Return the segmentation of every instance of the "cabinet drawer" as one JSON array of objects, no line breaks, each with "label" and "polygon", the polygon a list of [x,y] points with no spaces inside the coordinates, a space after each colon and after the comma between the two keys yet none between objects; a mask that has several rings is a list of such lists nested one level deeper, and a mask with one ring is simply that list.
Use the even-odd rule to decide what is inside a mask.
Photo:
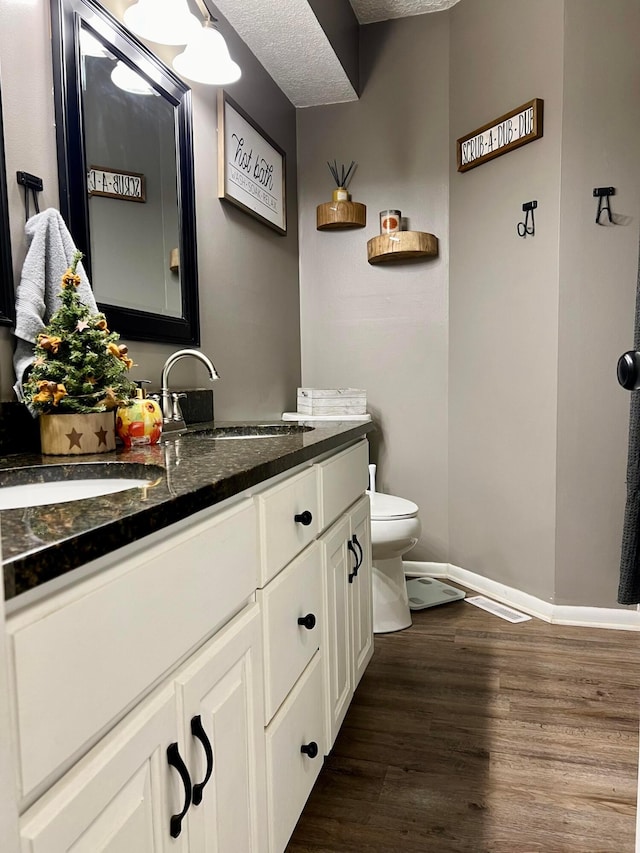
[{"label": "cabinet drawer", "polygon": [[[288,566],[258,594],[262,605],[265,672],[265,724],[270,720],[319,647],[323,620],[322,573],[322,552],[318,542],[314,542],[293,562]],[[306,625],[297,623],[302,617],[308,620]]]},{"label": "cabinet drawer", "polygon": [[356,445],[317,465],[321,500],[321,529],[328,527],[339,515],[359,498],[368,487],[368,442],[364,440]]},{"label": "cabinet drawer", "polygon": [[119,566],[115,551],[113,568],[48,602],[47,611],[23,612],[7,622],[12,660],[14,717],[18,728],[20,791],[24,797],[66,762],[79,756],[91,741],[164,674],[232,615],[255,590],[257,574],[257,542],[254,504],[250,500],[171,535],[171,527],[162,541],[152,538],[150,546]]},{"label": "cabinet drawer", "polygon": [[[284,850],[322,766],[324,754],[323,686],[320,653],[318,651],[266,731],[267,779],[270,853],[280,853]],[[316,757],[312,758],[302,753],[301,746],[316,743],[318,751]]]},{"label": "cabinet drawer", "polygon": [[320,528],[316,468],[313,466],[308,469],[261,494],[256,497],[259,515],[261,555],[261,586],[263,586],[315,538]]}]

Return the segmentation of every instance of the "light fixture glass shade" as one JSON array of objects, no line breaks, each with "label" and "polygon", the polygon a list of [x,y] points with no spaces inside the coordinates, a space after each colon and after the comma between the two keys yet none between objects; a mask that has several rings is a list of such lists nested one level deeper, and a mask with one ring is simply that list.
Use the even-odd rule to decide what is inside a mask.
[{"label": "light fixture glass shade", "polygon": [[226,85],[237,81],[241,75],[241,68],[231,58],[224,38],[211,21],[207,20],[203,24],[199,31],[191,37],[184,51],[176,56],[173,61],[173,66],[179,74],[189,80],[212,85]]},{"label": "light fixture glass shade", "polygon": [[121,61],[118,61],[111,74],[111,80],[116,86],[124,91],[134,94],[141,95],[150,95],[157,94],[153,88],[133,69]]},{"label": "light fixture glass shade", "polygon": [[99,58],[106,58],[115,59],[106,47],[88,30],[84,27],[80,28],[80,41],[81,55]]},{"label": "light fixture glass shade", "polygon": [[123,16],[125,25],[136,34],[147,40],[160,44],[177,45],[187,44],[193,32],[197,32],[199,28],[199,19],[190,12],[186,0],[138,0],[133,5],[126,9]]}]

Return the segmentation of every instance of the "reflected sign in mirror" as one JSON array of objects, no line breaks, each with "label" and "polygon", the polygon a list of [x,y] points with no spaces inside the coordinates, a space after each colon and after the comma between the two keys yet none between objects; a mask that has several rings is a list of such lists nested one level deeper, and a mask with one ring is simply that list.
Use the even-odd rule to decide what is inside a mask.
[{"label": "reflected sign in mirror", "polygon": [[8,205],[6,186],[6,171],[4,153],[2,112],[1,93],[0,96],[0,325],[12,325],[15,317],[15,302],[12,267],[10,237]]},{"label": "reflected sign in mirror", "polygon": [[91,0],[52,0],[53,45],[61,209],[76,243],[86,256],[85,263],[99,307],[106,312],[110,325],[126,338],[181,343],[199,343],[196,248],[190,89],[100,5]]}]

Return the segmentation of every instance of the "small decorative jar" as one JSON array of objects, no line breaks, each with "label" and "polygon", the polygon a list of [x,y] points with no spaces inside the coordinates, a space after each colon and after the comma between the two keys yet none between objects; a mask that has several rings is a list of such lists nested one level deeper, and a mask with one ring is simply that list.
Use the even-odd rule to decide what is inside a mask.
[{"label": "small decorative jar", "polygon": [[380,212],[380,234],[388,234],[400,231],[401,225],[401,210],[385,210]]}]

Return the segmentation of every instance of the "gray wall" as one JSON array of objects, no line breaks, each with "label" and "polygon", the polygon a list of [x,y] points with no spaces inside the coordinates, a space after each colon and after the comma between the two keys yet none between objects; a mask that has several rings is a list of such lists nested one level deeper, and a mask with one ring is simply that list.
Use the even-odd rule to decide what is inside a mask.
[{"label": "gray wall", "polygon": [[[640,30],[640,6],[636,0],[619,0],[604,5],[596,0],[566,0],[562,166],[559,328],[556,600],[560,603],[613,603],[616,593],[624,503],[629,396],[615,381],[615,365],[619,354],[633,346],[633,325],[640,213],[640,170],[637,151],[640,134],[640,62],[636,37]],[[599,186],[614,186],[613,211],[633,218],[629,226],[599,227],[595,225],[596,203],[591,191]],[[605,56],[605,74],[599,61]]]},{"label": "gray wall", "polygon": [[[300,379],[300,359],[295,110],[258,62],[221,18],[221,25],[232,54],[243,68],[243,78],[228,91],[287,153],[287,187],[288,233],[284,237],[217,199],[217,145],[216,88],[193,84],[195,159],[202,349],[212,358],[222,377],[215,387],[217,418],[270,418],[293,406]],[[45,187],[40,207],[58,205],[48,0],[26,4],[0,3],[0,48],[7,170],[10,176],[20,169],[43,176]],[[132,342],[129,349],[137,366],[131,374],[158,382],[161,366],[174,346]],[[17,276],[24,257],[23,227],[24,205],[18,186],[10,180],[8,188],[15,272]],[[5,328],[0,330],[0,398],[12,399],[11,336]],[[176,387],[205,384],[204,369],[181,362],[172,375]],[[112,0],[104,4],[117,14],[128,4],[122,0]],[[180,49],[157,47],[158,53],[168,60]]]},{"label": "gray wall", "polygon": [[[448,63],[449,23],[447,15],[435,14],[370,25],[361,29],[361,96],[360,102],[298,110],[298,136],[302,355],[304,384],[317,387],[357,387],[367,389],[369,407],[380,429],[373,437],[373,457],[379,464],[378,488],[415,500],[421,508],[424,532],[412,555],[417,559],[444,560],[448,558],[447,487],[447,378],[448,336],[447,297],[448,249]],[[414,229],[434,233],[440,240],[440,257],[416,264],[370,266],[367,262],[367,240],[379,233],[378,211],[389,208],[400,208]],[[348,165],[353,158],[359,165],[350,186],[353,199],[367,205],[367,227],[360,230],[316,231],[316,205],[331,199],[333,184],[326,162],[335,159]]]},{"label": "gray wall", "polygon": [[[554,593],[558,318],[558,272],[563,49],[563,4],[557,0],[481,0],[464,0],[451,11],[451,217],[449,411],[450,463],[450,559],[452,563],[551,601]],[[544,99],[544,137],[464,173],[456,172],[455,140],[536,96]],[[515,224],[522,219],[522,203],[537,198],[535,238],[518,238]]]}]

